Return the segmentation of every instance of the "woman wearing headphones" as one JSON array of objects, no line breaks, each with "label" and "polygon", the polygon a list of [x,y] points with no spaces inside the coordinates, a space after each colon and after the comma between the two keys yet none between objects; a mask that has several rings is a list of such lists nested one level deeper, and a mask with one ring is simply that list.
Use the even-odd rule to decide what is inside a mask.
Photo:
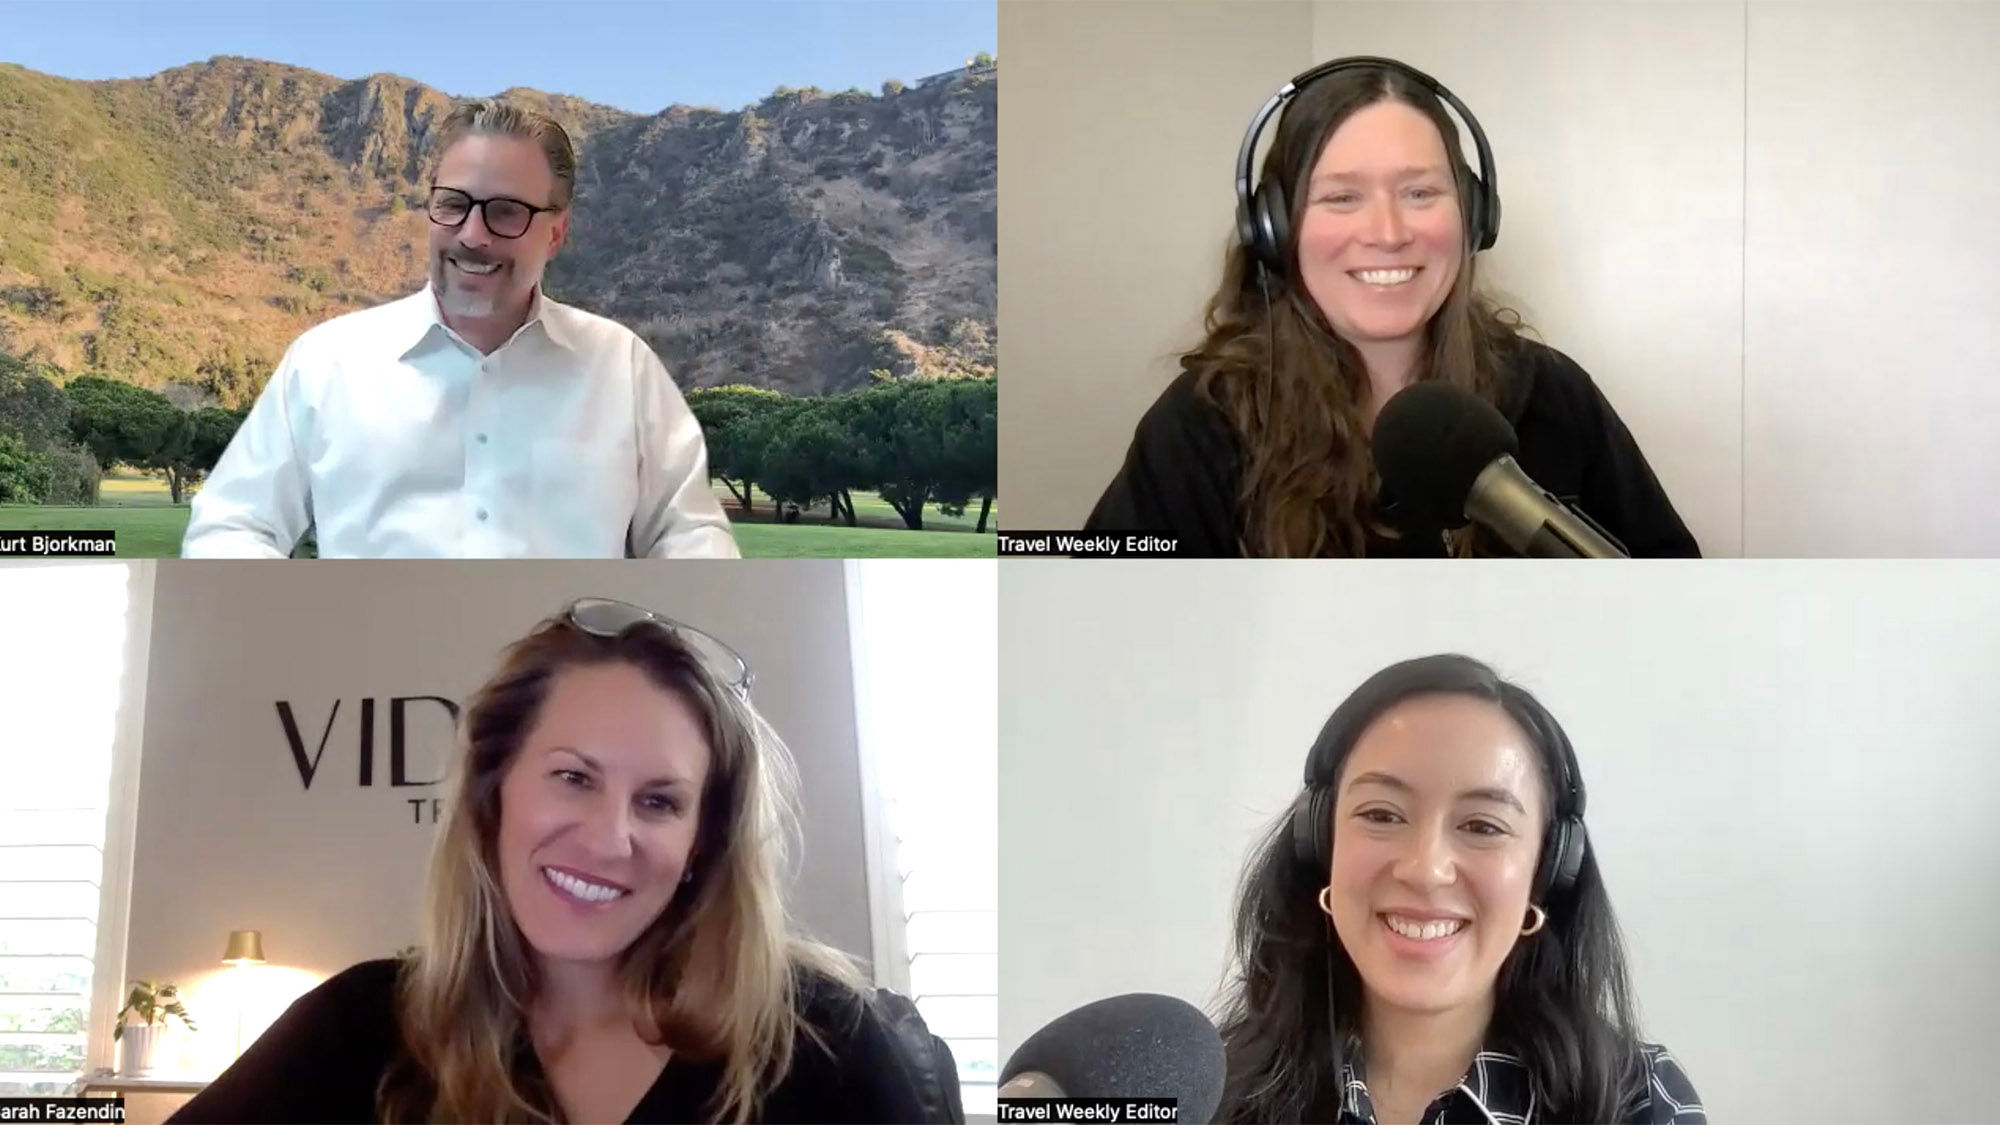
[{"label": "woman wearing headphones", "polygon": [[224,1074],[174,1116],[174,1121],[801,1121],[904,1122],[958,1118],[955,1074],[906,1001],[872,993],[838,953],[794,934],[781,901],[781,848],[790,827],[791,766],[785,748],[749,703],[748,666],[721,641],[622,602],[581,600],[516,643],[465,711],[448,804],[432,853],[421,953],[350,967],[300,1000]]},{"label": "woman wearing headphones", "polygon": [[[1182,553],[1209,556],[1461,556],[1509,553],[1486,536],[1440,529],[1380,492],[1369,448],[1375,420],[1386,401],[1414,381],[1443,380],[1495,406],[1518,434],[1520,467],[1539,485],[1578,507],[1637,556],[1694,556],[1699,550],[1622,421],[1586,373],[1566,355],[1523,336],[1520,318],[1477,291],[1475,254],[1498,238],[1499,202],[1490,152],[1474,118],[1434,80],[1391,59],[1339,59],[1296,78],[1256,116],[1238,158],[1238,240],[1228,253],[1222,285],[1208,303],[1206,339],[1181,358],[1182,373],[1139,422],[1128,456],[1087,522],[1088,530],[1161,532],[1177,535]],[[1480,149],[1480,175],[1473,175],[1440,98],[1459,110]],[[1267,119],[1283,109],[1256,188],[1251,183],[1253,151]]]},{"label": "woman wearing headphones", "polygon": [[1570,1122],[1705,1123],[1706,1116],[1686,1076],[1665,1049],[1637,1039],[1623,952],[1612,908],[1583,825],[1584,789],[1563,730],[1533,696],[1474,660],[1449,654],[1400,663],[1375,674],[1334,711],[1309,754],[1303,794],[1262,844],[1245,878],[1236,921],[1237,965],[1220,1020],[1229,1066],[1220,1120],[1235,1122],[1335,1121],[1357,1125],[1485,1125]]}]

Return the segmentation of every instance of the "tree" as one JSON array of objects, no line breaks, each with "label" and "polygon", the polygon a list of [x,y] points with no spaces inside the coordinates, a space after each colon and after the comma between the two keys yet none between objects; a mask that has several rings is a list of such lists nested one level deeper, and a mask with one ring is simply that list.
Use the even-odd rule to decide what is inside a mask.
[{"label": "tree", "polygon": [[184,415],[163,396],[141,387],[99,376],[83,376],[71,381],[65,389],[71,405],[70,431],[97,459],[105,467],[121,462],[143,468],[182,438]]},{"label": "tree", "polygon": [[934,489],[934,499],[943,514],[961,516],[974,498],[982,501],[976,532],[985,533],[997,487],[997,380],[990,378],[947,380],[937,384],[945,393],[944,419],[945,435],[944,461],[939,480]]},{"label": "tree", "polygon": [[202,480],[215,466],[244,420],[246,414],[210,406],[187,414],[185,436],[169,451],[163,451],[159,466],[167,471],[173,502],[180,503],[186,487]]},{"label": "tree", "polygon": [[248,410],[228,410],[211,407],[196,412],[194,417],[195,431],[189,464],[204,474],[212,471],[247,417]]},{"label": "tree", "polygon": [[0,431],[18,436],[28,450],[41,451],[68,439],[69,400],[45,370],[0,352]]},{"label": "tree", "polygon": [[48,485],[48,465],[41,456],[29,449],[24,439],[17,434],[0,432],[0,503],[43,503]]},{"label": "tree", "polygon": [[990,68],[996,65],[995,56],[989,52],[981,51],[976,54],[971,61],[971,66],[978,68]]},{"label": "tree", "polygon": [[233,413],[213,408],[193,413],[178,409],[164,396],[144,388],[97,376],[84,376],[72,381],[65,390],[71,406],[70,432],[104,467],[119,462],[167,474],[173,504],[183,503],[185,488],[211,467],[241,419]]},{"label": "tree", "polygon": [[891,78],[882,83],[881,92],[884,97],[891,97],[903,92],[906,88],[904,83],[898,79]]},{"label": "tree", "polygon": [[864,452],[865,477],[912,530],[923,530],[923,506],[930,502],[941,481],[949,479],[950,423],[950,383],[925,380],[884,380],[851,396],[852,428]]},{"label": "tree", "polygon": [[70,506],[93,506],[98,503],[103,470],[89,450],[73,443],[62,443],[39,454],[48,467],[47,487],[41,500],[43,504]]},{"label": "tree", "polygon": [[853,527],[856,521],[849,489],[864,469],[863,454],[837,399],[801,399],[772,426],[762,454],[758,484],[779,503],[791,502],[807,508],[824,496],[834,517]]},{"label": "tree", "polygon": [[769,436],[760,423],[795,400],[779,392],[743,385],[691,390],[685,397],[703,431],[708,454],[708,467],[711,480],[720,479],[746,514],[754,511],[753,498],[761,451]]}]

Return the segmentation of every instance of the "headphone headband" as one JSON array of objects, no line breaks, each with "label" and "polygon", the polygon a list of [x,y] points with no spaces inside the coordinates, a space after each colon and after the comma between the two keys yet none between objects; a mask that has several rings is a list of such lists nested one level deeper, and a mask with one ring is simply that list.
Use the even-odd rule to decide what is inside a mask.
[{"label": "headphone headband", "polygon": [[[1589,845],[1584,819],[1587,796],[1572,743],[1557,722],[1537,705],[1528,708],[1528,733],[1533,740],[1548,745],[1555,775],[1551,778],[1554,802],[1534,878],[1531,901],[1539,904],[1567,892],[1574,885]],[[1341,725],[1338,712],[1329,719],[1307,756],[1302,791],[1292,807],[1291,826],[1295,856],[1323,878],[1331,863],[1334,794],[1332,773],[1333,737]],[[1513,707],[1506,708],[1511,718],[1523,722]]]},{"label": "headphone headband", "polygon": [[1398,60],[1376,56],[1350,56],[1318,64],[1285,83],[1256,113],[1240,145],[1235,180],[1238,209],[1239,240],[1267,265],[1286,271],[1283,261],[1290,219],[1285,185],[1256,185],[1254,163],[1257,144],[1269,120],[1286,107],[1306,86],[1337,71],[1367,67],[1387,68],[1402,74],[1422,86],[1455,111],[1471,136],[1480,163],[1477,175],[1466,169],[1474,198],[1462,202],[1462,211],[1468,218],[1474,252],[1490,249],[1497,240],[1500,211],[1492,151],[1482,128],[1467,106],[1436,79]]},{"label": "headphone headband", "polygon": [[[1551,718],[1548,724],[1535,724],[1544,728],[1530,731],[1531,736],[1551,744],[1557,776],[1552,778],[1555,801],[1552,819],[1582,818],[1586,810],[1587,796],[1573,745],[1566,734]],[[1309,751],[1304,772],[1305,788],[1327,789],[1333,785],[1330,757],[1333,751],[1328,738],[1329,731],[1324,730]],[[1509,718],[1519,719],[1509,710]]]}]

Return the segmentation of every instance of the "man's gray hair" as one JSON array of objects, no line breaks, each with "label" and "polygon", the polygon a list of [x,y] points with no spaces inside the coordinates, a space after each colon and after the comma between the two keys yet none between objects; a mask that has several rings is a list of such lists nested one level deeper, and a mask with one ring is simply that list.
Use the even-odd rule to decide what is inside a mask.
[{"label": "man's gray hair", "polygon": [[552,117],[495,99],[458,103],[444,121],[434,143],[433,173],[445,154],[459,140],[471,135],[502,135],[532,141],[543,150],[554,177],[555,186],[549,206],[567,210],[573,198],[576,176],[575,153],[566,130]]}]

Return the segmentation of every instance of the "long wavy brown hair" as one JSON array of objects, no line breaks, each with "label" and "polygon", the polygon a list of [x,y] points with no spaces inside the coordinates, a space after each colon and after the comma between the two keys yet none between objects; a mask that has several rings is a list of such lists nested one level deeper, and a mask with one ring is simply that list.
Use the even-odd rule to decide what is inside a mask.
[{"label": "long wavy brown hair", "polygon": [[510,647],[497,673],[474,695],[461,722],[460,747],[447,784],[450,797],[431,857],[421,948],[401,967],[396,1002],[404,1051],[378,1090],[378,1109],[384,1121],[554,1122],[563,1116],[552,1091],[531,1062],[527,1016],[539,985],[537,962],[511,914],[497,869],[501,784],[562,669],[625,662],[689,704],[701,719],[711,754],[688,882],[618,960],[620,988],[642,1037],[684,1056],[721,1062],[722,1078],[712,1111],[719,1120],[749,1121],[762,1096],[787,1073],[798,1033],[825,1042],[802,1018],[797,1001],[801,973],[817,973],[861,994],[860,976],[842,954],[797,935],[787,919],[781,893],[787,846],[795,832],[794,772],[787,749],[749,703],[719,679],[673,630],[643,622],[612,638],[589,634],[556,617]]},{"label": "long wavy brown hair", "polygon": [[[1398,532],[1380,522],[1376,509],[1380,482],[1374,470],[1363,406],[1370,391],[1366,367],[1357,349],[1335,333],[1301,281],[1294,246],[1284,247],[1289,268],[1266,278],[1248,248],[1233,244],[1226,257],[1223,282],[1207,305],[1204,341],[1181,358],[1182,368],[1196,374],[1198,388],[1230,421],[1243,451],[1239,509],[1243,514],[1240,545],[1246,555],[1285,557],[1364,555],[1369,531],[1392,538]],[[1385,101],[1399,101],[1421,111],[1438,129],[1454,170],[1461,216],[1473,189],[1457,130],[1436,96],[1393,68],[1367,67],[1334,72],[1306,86],[1282,114],[1262,166],[1263,181],[1287,185],[1293,233],[1300,229],[1312,169],[1337,127],[1362,108]],[[1443,379],[1498,403],[1524,326],[1519,315],[1479,292],[1468,220],[1457,278],[1428,326],[1413,380]],[[1474,536],[1454,535],[1454,554],[1475,553]]]}]

